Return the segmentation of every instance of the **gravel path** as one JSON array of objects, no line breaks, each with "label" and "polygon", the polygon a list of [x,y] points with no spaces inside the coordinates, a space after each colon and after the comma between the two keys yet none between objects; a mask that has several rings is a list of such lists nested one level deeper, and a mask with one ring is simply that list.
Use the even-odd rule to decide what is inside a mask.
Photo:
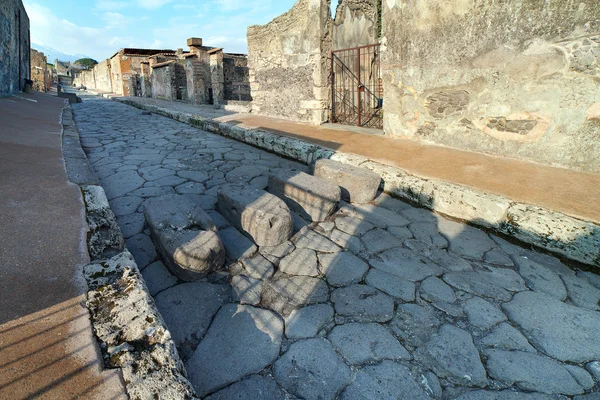
[{"label": "gravel path", "polygon": [[[244,144],[112,101],[92,98],[73,106],[82,143],[102,183],[128,244],[172,333],[198,395],[215,399],[246,398],[367,399],[554,399],[558,398],[599,399],[600,365],[600,276],[570,269],[555,258],[514,245],[482,231],[382,195],[372,204],[356,206],[343,203],[338,211],[325,222],[310,225],[296,216],[296,234],[288,243],[270,248],[254,246],[214,210],[219,186],[234,182],[265,189],[269,175],[280,169],[307,171],[307,167]],[[219,227],[229,258],[225,268],[194,284],[180,282],[164,267],[152,243],[142,212],[146,199],[173,193],[190,196],[205,208]]]}]

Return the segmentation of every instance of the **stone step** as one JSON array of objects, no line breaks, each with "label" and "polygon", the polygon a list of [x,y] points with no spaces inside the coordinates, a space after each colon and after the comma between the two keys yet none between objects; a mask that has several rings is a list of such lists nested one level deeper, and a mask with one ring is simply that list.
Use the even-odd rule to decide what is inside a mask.
[{"label": "stone step", "polygon": [[341,190],[342,199],[351,203],[367,203],[371,201],[375,198],[381,182],[381,176],[378,174],[367,169],[353,166],[336,161],[325,159],[320,159],[315,163],[313,175],[330,181],[340,186]]},{"label": "stone step", "polygon": [[303,218],[307,220],[316,222],[323,221],[334,212],[338,205],[341,197],[341,192],[339,186],[331,182],[318,177],[312,176],[303,172],[293,171],[280,171],[270,177],[269,181],[268,190],[272,193],[284,200],[291,210],[297,213]]},{"label": "stone step", "polygon": [[217,195],[217,209],[234,227],[250,236],[258,246],[276,246],[288,240],[292,235],[294,224],[289,208],[281,199],[272,194],[262,190],[235,185],[226,185],[219,188]]},{"label": "stone step", "polygon": [[207,213],[189,197],[180,195],[167,195],[149,200],[145,206],[144,213],[151,232],[152,238],[158,251],[164,259],[166,265],[172,273],[180,279],[186,281],[195,281],[218,269],[223,266],[226,260],[226,255],[224,247],[215,224]]}]

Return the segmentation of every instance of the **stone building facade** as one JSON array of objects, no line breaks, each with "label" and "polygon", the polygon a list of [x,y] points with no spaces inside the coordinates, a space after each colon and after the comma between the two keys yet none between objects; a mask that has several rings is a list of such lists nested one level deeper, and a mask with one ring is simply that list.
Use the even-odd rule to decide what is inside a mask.
[{"label": "stone building facade", "polygon": [[343,0],[338,4],[335,18],[332,18],[330,8],[331,0],[298,0],[291,10],[263,26],[252,26],[248,28],[248,55],[253,103],[251,111],[259,114],[314,124],[319,124],[329,120],[331,104],[331,51],[378,43],[378,23],[377,0]]},{"label": "stone building facade", "polygon": [[48,67],[47,59],[43,52],[40,52],[34,49],[31,49],[30,59],[31,61],[31,71],[32,89],[36,91],[45,92],[49,90],[52,84],[52,75],[51,71]]},{"label": "stone building facade", "polygon": [[437,0],[397,0],[383,2],[383,38],[384,128],[386,136],[404,138],[456,148],[521,159],[600,174],[600,17],[600,8],[597,0],[582,0],[575,2],[556,0],[509,0],[498,2],[451,0],[441,5]]},{"label": "stone building facade", "polygon": [[29,18],[21,0],[2,0],[0,3],[0,95],[5,94],[10,94],[24,89],[25,79],[30,79],[30,43]]}]

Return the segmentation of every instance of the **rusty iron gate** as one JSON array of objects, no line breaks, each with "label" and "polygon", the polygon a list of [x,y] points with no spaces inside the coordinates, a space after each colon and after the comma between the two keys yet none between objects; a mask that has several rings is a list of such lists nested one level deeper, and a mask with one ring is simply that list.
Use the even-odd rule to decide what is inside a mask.
[{"label": "rusty iron gate", "polygon": [[348,49],[336,50],[332,52],[331,61],[331,95],[332,101],[330,122],[334,123],[379,129],[383,129],[383,90],[381,78],[380,44],[374,44]]}]

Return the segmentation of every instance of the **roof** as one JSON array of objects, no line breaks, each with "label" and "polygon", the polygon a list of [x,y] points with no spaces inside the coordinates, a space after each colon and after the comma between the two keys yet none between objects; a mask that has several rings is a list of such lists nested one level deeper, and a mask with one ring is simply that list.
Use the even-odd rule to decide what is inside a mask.
[{"label": "roof", "polygon": [[111,58],[115,57],[118,54],[136,55],[149,56],[161,53],[175,53],[175,50],[165,49],[160,50],[156,49],[152,49],[130,48],[122,48],[114,54]]}]

